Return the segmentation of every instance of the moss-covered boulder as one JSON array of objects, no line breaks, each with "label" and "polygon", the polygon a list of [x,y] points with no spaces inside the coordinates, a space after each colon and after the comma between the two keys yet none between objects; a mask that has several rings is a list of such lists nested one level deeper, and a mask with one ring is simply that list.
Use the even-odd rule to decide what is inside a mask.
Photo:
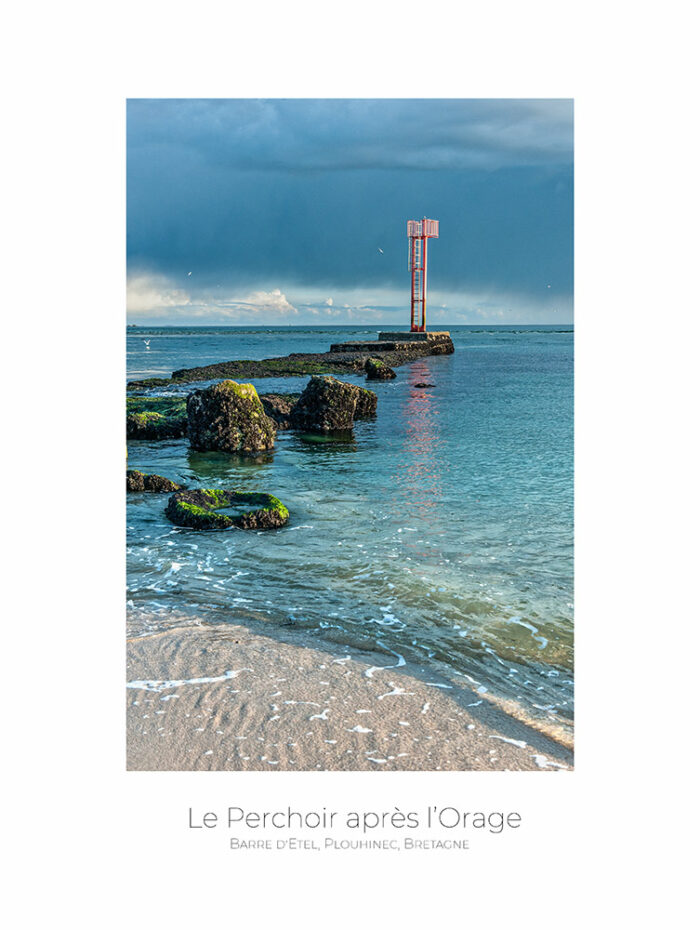
[{"label": "moss-covered boulder", "polygon": [[177,492],[170,497],[166,510],[166,516],[176,525],[197,529],[228,529],[234,527],[245,529],[271,529],[280,527],[286,524],[289,518],[289,511],[281,501],[272,495],[265,493],[248,493],[215,489],[196,489]]},{"label": "moss-covered boulder", "polygon": [[396,372],[390,367],[384,363],[381,359],[375,358],[368,358],[365,363],[365,369],[368,380],[388,380],[396,378]]},{"label": "moss-covered boulder", "polygon": [[300,397],[300,394],[264,394],[259,397],[267,416],[274,421],[277,430],[290,429],[290,416],[291,410]]},{"label": "moss-covered boulder", "polygon": [[183,486],[159,475],[146,474],[136,470],[129,470],[126,474],[126,486],[127,492],[172,492],[181,490]]},{"label": "moss-covered boulder", "polygon": [[140,396],[126,398],[126,421],[127,439],[159,440],[164,439],[180,438],[186,435],[187,427],[186,398],[182,396],[170,397],[157,397]]},{"label": "moss-covered boulder", "polygon": [[257,452],[272,449],[275,439],[275,424],[266,414],[253,384],[241,384],[227,379],[210,387],[192,392],[187,398],[188,435],[191,447],[198,451]]},{"label": "moss-covered boulder", "polygon": [[339,380],[331,376],[313,376],[290,413],[290,423],[293,428],[313,432],[332,432],[347,431],[352,429],[360,389],[356,386]]}]

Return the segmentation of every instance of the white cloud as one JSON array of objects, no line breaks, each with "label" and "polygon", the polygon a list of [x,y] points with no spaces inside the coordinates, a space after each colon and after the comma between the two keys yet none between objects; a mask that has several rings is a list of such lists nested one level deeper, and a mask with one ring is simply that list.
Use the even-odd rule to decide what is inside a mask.
[{"label": "white cloud", "polygon": [[152,275],[143,273],[129,276],[127,283],[127,311],[130,315],[135,316],[156,314],[160,316],[163,311],[175,308],[188,308],[191,304],[190,294],[182,289],[172,287],[167,278],[161,275]]},{"label": "white cloud", "polygon": [[[335,299],[327,297],[327,290],[305,289],[299,293],[291,282],[282,282],[282,287],[267,289],[263,286],[244,294],[222,293],[221,288],[196,290],[196,285],[189,291],[175,286],[166,277],[141,273],[128,278],[128,311],[130,321],[169,324],[302,324],[313,321],[400,327],[408,326],[409,306],[406,288],[361,288],[337,291]],[[478,323],[566,322],[573,318],[573,302],[570,296],[555,295],[550,288],[540,297],[527,296],[520,293],[494,290],[450,291],[435,288],[428,302],[428,326],[464,323]]]},{"label": "white cloud", "polygon": [[164,276],[141,273],[129,277],[127,284],[127,313],[131,319],[143,319],[177,323],[184,320],[216,323],[279,322],[289,317],[297,317],[299,312],[278,287],[269,291],[257,290],[243,296],[220,297],[220,293],[214,296],[207,292],[198,295],[176,287]]},{"label": "white cloud", "polygon": [[271,291],[255,291],[243,298],[232,298],[224,302],[217,308],[221,315],[257,317],[261,316],[270,317],[285,317],[298,315],[298,309],[290,303],[286,296],[278,287]]}]

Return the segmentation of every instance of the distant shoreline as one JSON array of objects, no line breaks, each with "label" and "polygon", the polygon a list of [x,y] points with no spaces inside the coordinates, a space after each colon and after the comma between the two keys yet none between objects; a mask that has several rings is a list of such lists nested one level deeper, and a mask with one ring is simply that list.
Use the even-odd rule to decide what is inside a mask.
[{"label": "distant shoreline", "polygon": [[[234,330],[256,332],[285,330],[302,331],[338,331],[353,330],[374,333],[393,325],[390,323],[378,324],[371,326],[364,324],[322,324],[318,323],[300,324],[201,324],[196,323],[166,324],[130,324],[126,326],[126,330],[162,330],[185,331],[189,330],[206,331]],[[451,330],[462,331],[466,330],[479,331],[504,330],[533,331],[539,329],[550,332],[558,330],[571,333],[574,329],[574,323],[555,322],[551,323],[521,323],[517,322],[498,324],[480,323],[476,324],[453,323],[440,321],[440,326]]]}]

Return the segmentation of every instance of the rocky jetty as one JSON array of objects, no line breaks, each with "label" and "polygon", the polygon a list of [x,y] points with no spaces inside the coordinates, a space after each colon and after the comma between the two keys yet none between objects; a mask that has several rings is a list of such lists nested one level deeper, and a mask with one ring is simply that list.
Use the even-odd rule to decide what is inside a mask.
[{"label": "rocky jetty", "polygon": [[188,434],[191,447],[198,451],[257,452],[272,449],[275,439],[275,424],[267,415],[253,385],[226,380],[205,389],[192,392],[187,398]]},{"label": "rocky jetty", "polygon": [[136,470],[128,470],[126,474],[126,488],[127,492],[153,492],[157,493],[168,492],[175,492],[183,489],[183,486],[159,475],[151,474],[146,474]]},{"label": "rocky jetty", "polygon": [[364,365],[368,380],[390,380],[396,378],[396,372],[379,358],[368,358]]},{"label": "rocky jetty", "polygon": [[338,356],[332,353],[293,353],[287,356],[277,357],[260,360],[234,360],[186,369],[180,369],[173,372],[171,382],[178,383],[212,380],[220,378],[232,378],[293,377],[306,375],[326,373],[340,374],[360,370],[362,366],[358,364],[358,360],[353,354]]},{"label": "rocky jetty", "polygon": [[454,352],[454,346],[448,333],[380,333],[378,341],[340,343],[331,346],[328,353],[293,353],[287,356],[256,360],[232,360],[199,367],[175,370],[170,379],[154,378],[128,382],[127,389],[134,390],[221,379],[277,377],[290,377],[303,375],[363,373],[368,358],[377,358],[390,367],[397,367],[424,356],[450,354]]},{"label": "rocky jetty", "polygon": [[389,364],[401,364],[401,361],[392,361],[384,356],[391,355],[393,359],[400,359],[404,355],[404,361],[430,355],[453,354],[454,348],[449,332],[414,332],[399,331],[395,332],[379,332],[377,341],[363,340],[354,340],[331,345],[330,349],[331,353],[362,353],[373,356],[380,356]]},{"label": "rocky jetty", "polygon": [[[376,411],[376,395],[357,386],[339,380],[331,376],[313,376],[290,413],[290,425],[294,429],[312,432],[345,432],[352,429],[355,418],[370,416]],[[359,417],[357,413],[358,401],[360,406]]]},{"label": "rocky jetty", "polygon": [[[215,489],[195,489],[176,492],[170,497],[166,510],[166,516],[177,525],[200,530],[237,528],[246,529],[271,529],[283,526],[289,520],[289,511],[279,499],[267,493],[248,493]],[[236,510],[232,513],[221,513],[223,509]]]}]

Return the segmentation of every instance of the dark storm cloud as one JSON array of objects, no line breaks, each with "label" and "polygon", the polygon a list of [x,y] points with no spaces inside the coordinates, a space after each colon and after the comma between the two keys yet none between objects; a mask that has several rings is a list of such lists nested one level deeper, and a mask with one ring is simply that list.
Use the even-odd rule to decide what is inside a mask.
[{"label": "dark storm cloud", "polygon": [[155,272],[179,281],[189,270],[203,286],[293,283],[302,286],[402,286],[405,282],[405,220],[427,215],[441,220],[441,239],[431,250],[432,283],[446,289],[485,287],[536,294],[549,284],[554,292],[569,293],[572,285],[572,106],[570,101],[332,100],[134,100],[128,106],[128,253],[130,270]]},{"label": "dark storm cloud", "polygon": [[334,170],[368,168],[419,168],[423,170],[478,167],[490,170],[506,165],[533,165],[570,163],[572,152],[572,106],[570,101],[410,100],[136,100],[129,103],[130,142],[134,147],[163,145],[196,151],[204,161],[237,169]]}]

